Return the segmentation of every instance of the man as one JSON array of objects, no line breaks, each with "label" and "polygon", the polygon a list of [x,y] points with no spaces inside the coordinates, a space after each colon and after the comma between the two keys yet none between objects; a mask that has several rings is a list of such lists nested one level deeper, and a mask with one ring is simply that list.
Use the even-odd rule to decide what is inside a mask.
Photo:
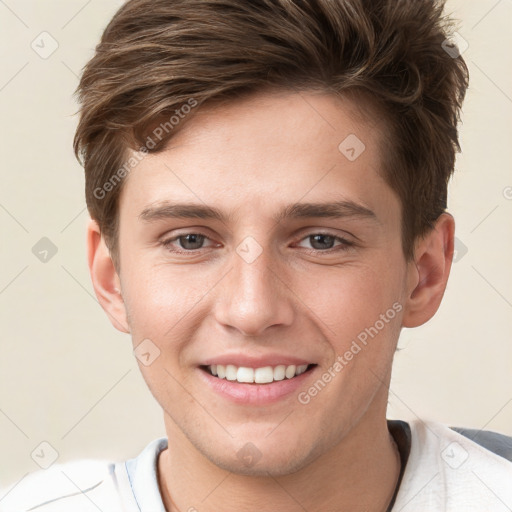
[{"label": "man", "polygon": [[436,510],[499,511],[512,508],[512,439],[496,433],[454,429],[435,422],[386,420],[386,410],[392,363],[401,328],[421,326],[436,313],[445,289],[453,257],[454,220],[446,210],[447,185],[458,147],[457,121],[467,85],[467,69],[461,56],[445,49],[448,36],[441,2],[380,0],[369,2],[350,0],[131,0],[112,18],[78,86],[82,112],[74,143],[85,167],[87,204],[92,218],[88,228],[88,262],[96,296],[116,329],[130,334],[143,376],[163,411],[167,437],[152,442],[136,459],[115,463],[87,461],[58,465],[29,477],[0,503],[1,510],[207,511],[432,511]]}]

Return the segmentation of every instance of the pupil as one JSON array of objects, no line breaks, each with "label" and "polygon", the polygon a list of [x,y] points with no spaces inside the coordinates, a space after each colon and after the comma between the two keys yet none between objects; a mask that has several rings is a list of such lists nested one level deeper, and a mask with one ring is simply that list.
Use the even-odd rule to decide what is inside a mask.
[{"label": "pupil", "polygon": [[[203,235],[195,234],[189,234],[179,238],[182,240],[185,239],[185,247],[183,243],[181,244],[183,248],[188,249],[196,249],[200,248],[201,245],[203,240]],[[192,243],[192,245],[196,245],[197,246],[191,247],[186,247],[187,243]]]},{"label": "pupil", "polygon": [[[324,243],[326,238],[329,246],[328,248],[332,248],[332,243],[335,239],[333,237],[328,235],[319,234],[317,235],[312,235],[313,243],[312,242],[313,248],[318,239],[324,239]],[[314,247],[317,248],[326,248],[324,244],[324,246],[323,247],[320,243],[320,247]]]}]

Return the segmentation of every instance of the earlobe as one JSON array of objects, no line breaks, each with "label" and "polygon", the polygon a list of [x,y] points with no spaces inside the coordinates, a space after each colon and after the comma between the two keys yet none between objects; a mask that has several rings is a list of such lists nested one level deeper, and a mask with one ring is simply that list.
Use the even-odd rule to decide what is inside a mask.
[{"label": "earlobe", "polygon": [[127,319],[126,307],[120,289],[120,280],[109,252],[99,228],[97,222],[91,219],[87,228],[87,238],[88,264],[91,278],[97,299],[111,321],[115,328],[122,332],[126,333],[130,332],[129,325]]},{"label": "earlobe", "polygon": [[451,267],[454,248],[454,232],[455,226],[453,217],[447,213],[443,213],[438,219],[433,229],[418,242],[415,249],[414,261],[410,263],[408,279],[412,284],[409,288],[402,321],[403,327],[418,327],[432,318],[438,309],[445,291]]}]

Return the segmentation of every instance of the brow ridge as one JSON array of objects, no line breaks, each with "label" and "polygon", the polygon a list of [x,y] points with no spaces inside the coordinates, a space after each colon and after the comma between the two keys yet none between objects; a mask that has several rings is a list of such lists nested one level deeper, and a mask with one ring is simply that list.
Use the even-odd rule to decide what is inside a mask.
[{"label": "brow ridge", "polygon": [[[286,206],[272,217],[276,224],[288,219],[311,218],[336,218],[359,217],[376,221],[377,217],[374,212],[365,206],[350,200],[341,200],[332,202],[300,203],[294,203]],[[140,220],[148,222],[170,218],[194,218],[210,220],[218,220],[225,223],[233,220],[233,215],[224,213],[220,209],[199,203],[176,203],[169,201],[162,201],[146,206],[139,215]]]}]

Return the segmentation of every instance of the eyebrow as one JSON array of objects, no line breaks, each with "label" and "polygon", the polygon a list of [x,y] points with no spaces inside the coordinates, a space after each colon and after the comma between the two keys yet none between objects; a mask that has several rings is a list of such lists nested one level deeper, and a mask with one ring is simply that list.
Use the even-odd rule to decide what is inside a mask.
[{"label": "eyebrow", "polygon": [[[340,201],[320,203],[295,203],[288,205],[272,217],[276,224],[286,219],[311,218],[330,218],[334,219],[347,218],[361,218],[378,222],[376,214],[368,208],[351,200],[340,200]],[[175,203],[168,201],[163,201],[147,206],[139,215],[139,219],[146,222],[172,218],[192,218],[218,220],[225,223],[233,219],[233,214],[227,214],[216,208],[198,203]]]}]

